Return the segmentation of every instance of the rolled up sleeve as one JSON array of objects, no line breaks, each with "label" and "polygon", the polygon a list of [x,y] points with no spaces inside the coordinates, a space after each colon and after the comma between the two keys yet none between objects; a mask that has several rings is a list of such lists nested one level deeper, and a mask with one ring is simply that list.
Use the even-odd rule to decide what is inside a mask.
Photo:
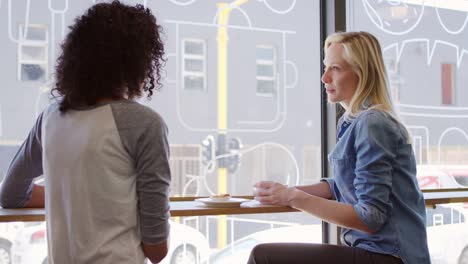
[{"label": "rolled up sleeve", "polygon": [[401,138],[395,125],[391,119],[382,114],[370,113],[358,124],[355,144],[356,158],[356,166],[355,171],[356,177],[353,182],[357,199],[357,203],[354,206],[355,211],[360,219],[373,231],[378,231],[386,222],[392,210],[392,204],[390,200],[392,185],[393,166],[396,155],[399,137]]},{"label": "rolled up sleeve", "polygon": [[323,182],[326,182],[329,186],[330,190],[332,194],[332,199],[336,200],[337,196],[336,195],[336,191],[335,180],[331,178],[324,178],[319,181]]}]

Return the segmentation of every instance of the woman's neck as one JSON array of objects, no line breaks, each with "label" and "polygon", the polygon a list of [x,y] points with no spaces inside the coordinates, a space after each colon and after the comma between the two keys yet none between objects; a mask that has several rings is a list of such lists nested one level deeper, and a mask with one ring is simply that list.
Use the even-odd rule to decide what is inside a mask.
[{"label": "woman's neck", "polygon": [[124,98],[102,98],[100,99],[99,99],[95,102],[98,104],[102,104],[114,102],[126,99]]}]

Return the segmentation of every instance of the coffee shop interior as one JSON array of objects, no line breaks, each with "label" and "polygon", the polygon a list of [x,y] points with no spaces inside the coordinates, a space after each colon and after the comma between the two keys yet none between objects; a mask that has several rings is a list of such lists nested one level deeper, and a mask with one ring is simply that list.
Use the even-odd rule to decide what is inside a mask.
[{"label": "coffee shop interior", "polygon": [[[252,249],[258,244],[280,242],[341,244],[340,227],[291,207],[279,205],[265,206],[254,199],[254,185],[260,181],[274,181],[288,187],[311,184],[334,176],[327,157],[337,144],[337,122],[345,111],[340,104],[329,103],[322,77],[324,70],[324,40],[333,32],[366,31],[375,36],[380,43],[392,99],[397,113],[409,132],[417,170],[416,179],[425,199],[427,240],[432,263],[468,264],[468,92],[468,46],[468,1],[464,0],[312,0],[121,0],[128,5],[140,4],[150,9],[160,25],[166,60],[162,71],[161,88],[155,91],[150,101],[146,96],[134,99],[157,112],[166,121],[170,151],[170,241],[167,255],[161,263],[179,264],[212,263],[246,263]],[[0,0],[0,76],[2,81],[0,103],[0,182],[7,172],[11,161],[28,134],[37,117],[52,103],[51,91],[54,87],[56,62],[61,52],[61,45],[76,17],[96,3],[111,1],[31,0]],[[9,209],[0,207],[0,264],[47,264],[47,228],[44,208]],[[44,184],[45,175],[36,179],[36,184]]]}]

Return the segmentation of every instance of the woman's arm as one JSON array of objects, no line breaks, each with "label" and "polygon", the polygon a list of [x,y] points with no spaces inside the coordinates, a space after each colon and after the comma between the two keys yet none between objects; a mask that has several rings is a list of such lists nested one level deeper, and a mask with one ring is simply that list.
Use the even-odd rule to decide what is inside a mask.
[{"label": "woman's arm", "polygon": [[358,217],[353,206],[349,204],[342,203],[332,200],[325,199],[317,196],[311,195],[297,189],[293,189],[289,195],[289,205],[292,207],[311,214],[327,222],[335,224],[344,227],[372,234],[374,232],[368,228],[366,224]]},{"label": "woman's arm", "polygon": [[376,112],[369,112],[357,121],[355,134],[360,135],[355,139],[354,146],[356,157],[353,184],[348,191],[354,191],[356,198],[356,203],[341,203],[324,199],[323,193],[318,192],[308,188],[287,188],[280,184],[269,182],[258,183],[255,198],[264,204],[279,204],[291,206],[314,215],[326,221],[342,226],[369,233],[377,232],[385,223],[391,211],[392,205],[391,201],[393,166],[396,157],[397,149],[401,139],[401,134],[396,125],[384,115]]},{"label": "woman's arm", "polygon": [[43,186],[35,184],[33,186],[31,198],[24,206],[26,208],[44,208],[45,202],[45,197],[44,186]]},{"label": "woman's arm", "polygon": [[313,215],[323,220],[334,224],[368,233],[373,233],[361,219],[357,215],[352,205],[329,200],[331,196],[331,191],[326,182],[322,182],[314,185],[298,187],[287,187],[281,184],[273,182],[266,181],[255,184],[256,189],[254,193],[255,199],[263,204],[270,204],[290,206]]},{"label": "woman's arm", "polygon": [[330,189],[329,184],[326,182],[318,182],[320,183],[312,184],[313,185],[296,186],[295,188],[300,190],[308,194],[313,195],[327,199],[331,199],[332,197],[332,193]]},{"label": "woman's arm", "polygon": [[[34,194],[30,193],[36,189],[36,195],[34,198],[41,193],[39,189],[33,185],[33,180],[43,174],[42,161],[41,129],[42,125],[43,113],[41,113],[26,139],[20,147],[12,160],[3,180],[2,184],[0,184],[0,206],[7,208],[16,208],[27,207],[29,201]],[[39,207],[43,207],[43,201],[41,206],[40,206],[35,199],[33,205],[37,205]]]}]

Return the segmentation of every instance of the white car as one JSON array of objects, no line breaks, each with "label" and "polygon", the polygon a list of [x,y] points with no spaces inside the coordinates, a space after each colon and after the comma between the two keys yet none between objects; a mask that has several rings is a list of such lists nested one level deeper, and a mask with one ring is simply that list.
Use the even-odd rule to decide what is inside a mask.
[{"label": "white car", "polygon": [[417,174],[419,185],[421,189],[431,189],[454,188],[468,188],[468,166],[456,165],[449,166],[447,165],[418,165],[417,170]]},{"label": "white car", "polygon": [[[427,209],[427,222],[428,244],[432,264],[468,264],[468,224],[462,208],[457,209],[446,206],[438,206],[434,209]],[[277,242],[314,243],[322,243],[322,229],[320,224],[315,225],[302,225],[277,228],[254,233],[236,241],[211,255],[206,264],[233,264],[246,263],[251,251],[257,244]]]},{"label": "white car", "polygon": [[18,231],[23,229],[25,226],[29,226],[38,225],[38,222],[8,222],[4,223],[0,223],[0,264],[10,264],[11,262],[10,250]]},{"label": "white car", "polygon": [[[170,233],[171,233],[169,251],[166,257],[161,263],[168,264],[197,264],[206,259],[209,254],[209,245],[207,240],[204,235],[197,230],[193,228],[171,221],[170,224],[171,228]],[[47,245],[46,236],[47,238],[45,223],[39,225],[25,228],[19,231],[11,248],[12,264],[47,264]]]},{"label": "white car", "polygon": [[1,223],[0,226],[0,264],[10,264],[10,250],[12,242],[16,234],[17,230],[18,230],[22,227],[22,223],[18,222],[14,222],[12,223]]},{"label": "white car", "polygon": [[236,241],[210,256],[209,260],[204,263],[211,264],[232,264],[247,263],[251,251],[257,244],[266,243],[284,242],[285,243],[322,243],[322,224],[316,224],[314,225],[299,225],[270,229],[254,233]]},{"label": "white car", "polygon": [[430,252],[432,264],[468,264],[468,224],[461,208],[454,208],[443,206],[438,206],[434,209],[427,209],[427,228],[429,252]]}]

